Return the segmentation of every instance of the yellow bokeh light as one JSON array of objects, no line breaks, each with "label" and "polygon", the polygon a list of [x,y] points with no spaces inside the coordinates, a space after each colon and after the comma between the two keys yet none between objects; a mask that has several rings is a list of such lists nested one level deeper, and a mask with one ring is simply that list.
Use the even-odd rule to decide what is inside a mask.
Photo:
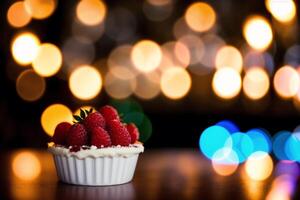
[{"label": "yellow bokeh light", "polygon": [[11,48],[12,54],[15,61],[21,65],[27,65],[31,63],[35,58],[37,55],[40,43],[40,41],[37,36],[32,33],[28,32],[26,32],[19,35],[13,40]]},{"label": "yellow bokeh light", "polygon": [[88,100],[92,99],[98,95],[102,88],[102,78],[99,71],[93,67],[88,65],[84,65],[77,68],[73,71],[72,72],[69,78],[69,87],[73,95],[79,99],[84,100]]},{"label": "yellow bokeh light", "polygon": [[58,124],[62,122],[67,122],[71,123],[73,119],[72,112],[69,108],[64,105],[60,104],[54,104],[49,106],[43,111],[43,112],[41,116],[41,124],[44,130],[49,136],[53,136],[54,132],[55,129]]},{"label": "yellow bokeh light", "polygon": [[286,66],[288,65],[281,67],[280,69],[276,71],[273,82],[275,90],[278,95],[283,98],[290,98],[296,95],[299,89],[300,80],[299,77],[297,70],[290,66]]},{"label": "yellow bokeh light", "polygon": [[217,69],[219,69],[223,67],[230,67],[236,70],[240,73],[242,71],[243,61],[242,56],[238,49],[232,46],[222,46],[217,52],[215,60],[215,64]]},{"label": "yellow bokeh light", "polygon": [[[113,68],[115,69],[111,71],[106,74],[105,77],[104,87],[106,91],[109,95],[110,96],[116,99],[123,99],[129,97],[133,92],[136,87],[136,83],[135,76],[127,69],[126,75],[125,76],[121,76],[121,74],[117,73],[116,68]],[[123,68],[123,70],[125,69],[127,68]]]},{"label": "yellow bokeh light", "polygon": [[91,106],[85,105],[87,106],[82,106],[75,111],[74,114],[75,115],[79,115],[80,117],[80,109],[84,110],[88,110],[89,111],[92,107],[93,111],[91,112],[95,112],[97,110],[92,106]]},{"label": "yellow bokeh light", "polygon": [[180,62],[180,64],[186,67],[190,64],[190,60],[191,58],[190,53],[188,47],[184,44],[180,42],[176,42],[175,45],[174,50],[176,57]]},{"label": "yellow bokeh light", "polygon": [[[172,42],[168,42],[162,45],[161,49],[162,49],[163,56],[160,67],[162,67],[164,68],[169,66],[161,66],[164,65],[170,65],[181,66],[186,68],[190,63],[190,58],[191,58],[189,49],[188,48],[184,43],[177,41],[170,41]],[[168,61],[163,59],[167,59],[171,62],[168,64],[165,62]]]},{"label": "yellow bokeh light", "polygon": [[244,25],[243,30],[243,34],[247,42],[252,48],[262,51],[268,48],[271,43],[273,38],[273,34],[272,29],[269,23],[264,17],[260,16],[252,16],[247,19]]},{"label": "yellow bokeh light", "polygon": [[86,25],[90,26],[94,26],[99,24],[103,22],[106,15],[106,7],[104,3],[100,0],[80,0],[76,8],[76,15],[80,22]]},{"label": "yellow bokeh light", "polygon": [[247,97],[254,100],[260,99],[266,95],[269,89],[270,85],[270,81],[267,73],[263,68],[259,67],[252,67],[247,71],[245,76],[243,80],[243,90]]},{"label": "yellow bokeh light", "polygon": [[295,18],[296,14],[296,6],[294,1],[292,0],[266,0],[265,2],[267,8],[274,18],[279,21],[285,23],[287,23],[291,21]]},{"label": "yellow bokeh light", "polygon": [[16,89],[19,96],[23,99],[27,101],[35,101],[39,99],[44,93],[46,85],[45,79],[37,75],[33,70],[29,69],[22,72],[18,77],[16,83]]},{"label": "yellow bokeh light", "polygon": [[235,70],[231,68],[227,67],[223,67],[223,68],[217,70],[214,75],[213,78],[212,84],[213,90],[217,96],[218,96],[225,99],[229,99],[233,98],[238,95],[241,89],[241,78],[239,73]]},{"label": "yellow bokeh light", "polygon": [[159,65],[162,59],[162,53],[161,49],[159,45],[153,41],[149,40],[142,40],[135,44],[132,50],[131,55],[131,59],[134,65],[139,71],[144,72],[149,72],[155,70]]},{"label": "yellow bokeh light", "polygon": [[24,181],[31,181],[35,179],[40,175],[41,171],[41,164],[37,156],[30,152],[28,152],[24,151],[26,152],[21,152],[14,156],[12,162],[12,170],[15,176]]},{"label": "yellow bokeh light", "polygon": [[56,0],[24,0],[26,11],[33,17],[31,18],[40,19],[44,19],[50,16],[54,11],[57,5]]},{"label": "yellow bokeh light", "polygon": [[59,48],[56,46],[52,44],[48,43],[43,43],[45,44],[40,45],[37,55],[33,61],[32,64],[33,68],[37,74],[42,75],[40,76],[47,77],[52,76],[58,72],[61,67],[62,63],[62,54]]},{"label": "yellow bokeh light", "polygon": [[189,91],[192,83],[191,78],[189,74],[184,68],[180,67],[173,67],[166,69],[163,73],[161,77],[160,86],[162,91],[165,96],[171,99],[179,99],[185,96]]},{"label": "yellow bokeh light", "polygon": [[193,3],[193,4],[189,6],[185,13],[185,20],[188,26],[193,30],[199,32],[203,32],[208,30],[212,28],[215,23],[216,19],[216,14],[214,10],[209,4],[202,2],[196,2],[198,3]]},{"label": "yellow bokeh light", "polygon": [[7,19],[10,25],[17,28],[25,26],[31,21],[31,17],[25,9],[25,6],[23,1],[18,1],[14,3],[13,3],[9,8],[7,12]]},{"label": "yellow bokeh light", "polygon": [[155,98],[160,92],[160,87],[159,83],[160,81],[160,77],[159,73],[152,72],[154,73],[145,74],[141,74],[136,77],[137,83],[137,85],[134,91],[134,93],[138,98],[149,100]]},{"label": "yellow bokeh light", "polygon": [[265,180],[270,177],[271,173],[272,175],[273,167],[273,163],[272,158],[265,152],[261,152],[259,151],[252,154],[251,154],[245,164],[245,171],[249,178],[256,181],[261,181]]}]

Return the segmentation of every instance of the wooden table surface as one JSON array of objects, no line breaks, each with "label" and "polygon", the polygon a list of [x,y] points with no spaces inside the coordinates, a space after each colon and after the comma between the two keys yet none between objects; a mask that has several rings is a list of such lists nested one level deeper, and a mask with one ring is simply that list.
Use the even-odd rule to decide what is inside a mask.
[{"label": "wooden table surface", "polygon": [[[224,177],[216,174],[212,168],[210,162],[203,158],[198,150],[183,149],[148,150],[140,156],[134,178],[132,182],[122,185],[106,187],[91,187],[70,185],[59,182],[57,178],[52,157],[47,151],[27,149],[22,150],[3,152],[0,155],[1,168],[0,173],[0,200],[13,199],[40,199],[44,200],[51,199],[67,199],[71,200],[76,199],[159,199],[173,199],[230,200],[256,200],[265,199],[271,188],[273,177],[261,182],[253,181],[243,175],[243,166],[240,166],[237,172],[230,176]],[[30,160],[15,159],[22,153],[26,153],[34,156],[35,162]],[[292,199],[300,199],[299,190],[299,185]],[[29,176],[22,177],[22,173],[27,174],[29,169]],[[32,168],[32,165],[38,165]],[[30,171],[32,169],[36,171]]]}]

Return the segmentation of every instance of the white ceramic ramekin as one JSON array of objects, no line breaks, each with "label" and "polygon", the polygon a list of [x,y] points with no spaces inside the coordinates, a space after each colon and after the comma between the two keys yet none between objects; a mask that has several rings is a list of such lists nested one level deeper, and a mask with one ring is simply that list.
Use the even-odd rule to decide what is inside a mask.
[{"label": "white ceramic ramekin", "polygon": [[54,160],[58,177],[61,181],[72,184],[80,185],[99,186],[114,185],[126,183],[132,180],[138,159],[139,153],[143,152],[144,149],[142,145],[137,146],[125,147],[120,147],[97,149],[80,150],[79,152],[70,152],[67,148],[59,147],[49,147],[49,150],[53,155]]}]

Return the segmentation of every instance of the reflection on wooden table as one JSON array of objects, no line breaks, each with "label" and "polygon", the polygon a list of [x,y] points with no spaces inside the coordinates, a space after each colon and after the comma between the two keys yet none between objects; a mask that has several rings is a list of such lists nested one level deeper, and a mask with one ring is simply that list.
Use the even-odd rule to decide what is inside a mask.
[{"label": "reflection on wooden table", "polygon": [[[1,188],[0,199],[41,199],[45,200],[50,199],[203,199],[207,200],[212,199],[225,199],[254,200],[265,199],[270,200],[295,199],[299,199],[299,186],[294,182],[290,180],[288,176],[271,176],[267,179],[263,181],[255,181],[247,176],[244,165],[239,166],[236,172],[228,176],[220,176],[220,166],[213,168],[210,162],[203,157],[197,150],[186,149],[168,150],[148,150],[140,157],[133,182],[121,185],[105,187],[91,187],[70,185],[59,182],[57,178],[54,165],[51,154],[40,150],[25,149],[16,151],[1,153],[0,156],[1,168],[0,177]],[[285,165],[283,169],[288,169]]]}]

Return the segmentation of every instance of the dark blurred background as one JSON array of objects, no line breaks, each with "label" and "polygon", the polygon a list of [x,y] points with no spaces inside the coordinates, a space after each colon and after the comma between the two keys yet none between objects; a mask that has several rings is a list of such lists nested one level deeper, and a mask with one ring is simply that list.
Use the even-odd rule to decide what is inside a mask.
[{"label": "dark blurred background", "polygon": [[[300,94],[298,90],[300,83],[298,71],[300,54],[297,3],[292,1],[281,4],[258,0],[238,1],[231,0],[221,1],[181,1],[177,0],[111,1],[86,0],[80,1],[60,1],[48,0],[14,1],[1,1],[2,25],[0,44],[1,53],[0,84],[1,91],[0,104],[0,149],[7,149],[23,147],[46,147],[56,120],[70,120],[70,111],[74,112],[82,106],[92,106],[96,108],[109,103],[117,106],[127,121],[139,121],[142,137],[147,148],[181,147],[197,147],[200,133],[207,127],[221,120],[232,120],[243,131],[257,127],[264,128],[272,135],[281,130],[293,131],[300,123],[299,116]],[[68,111],[54,110],[54,114],[45,114],[47,108],[54,104],[63,104]],[[41,120],[43,113],[45,118]]]}]

